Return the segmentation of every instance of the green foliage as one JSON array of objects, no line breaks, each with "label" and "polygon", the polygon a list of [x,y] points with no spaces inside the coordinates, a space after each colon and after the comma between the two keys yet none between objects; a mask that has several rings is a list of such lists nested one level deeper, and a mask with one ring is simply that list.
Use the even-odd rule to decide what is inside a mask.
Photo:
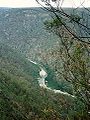
[{"label": "green foliage", "polygon": [[53,27],[57,27],[57,28],[61,26],[62,26],[62,22],[63,24],[62,19],[59,19],[59,21],[56,17],[56,19],[54,19],[50,21],[45,21],[44,23],[47,29],[52,29]]},{"label": "green foliage", "polygon": [[[62,120],[67,118],[67,115],[73,119],[73,116],[76,116],[77,113],[76,112],[72,115],[71,111],[75,112],[74,111],[73,103],[74,105],[75,103],[73,99],[68,97],[64,97],[63,95],[55,94],[39,87],[37,80],[37,78],[40,76],[36,75],[40,72],[37,72],[39,68],[33,65],[26,60],[24,56],[23,56],[19,53],[16,52],[8,46],[4,44],[2,45],[4,46],[0,47],[0,83],[0,119],[3,120],[20,120],[18,119],[27,120],[31,120],[29,119],[36,120],[34,119],[41,120],[51,120],[49,119],[56,120]],[[81,110],[78,110],[78,114],[81,111]],[[34,70],[34,75],[32,71],[32,70]],[[84,106],[82,107],[83,109],[82,110],[84,110]],[[70,100],[70,104],[67,103],[69,103]],[[67,101],[69,102],[65,102],[66,101]],[[14,72],[13,70],[14,68]]]},{"label": "green foliage", "polygon": [[[53,50],[50,52],[52,53],[50,57],[54,59],[54,66],[52,66],[52,69],[55,69],[56,71],[57,76],[62,76],[61,79],[63,76],[64,81],[66,81],[70,82],[72,88],[72,92],[77,98],[78,99],[83,102],[83,103],[85,107],[85,114],[81,115],[83,116],[83,119],[88,120],[90,116],[89,115],[90,101],[89,97],[90,97],[90,87],[89,83],[90,75],[89,76],[90,68],[90,64],[89,49],[90,49],[88,44],[83,43],[78,40],[76,42],[75,37],[73,40],[72,37],[73,32],[75,35],[74,28],[72,31],[71,30],[72,34],[70,33],[68,29],[67,31],[68,28],[62,24],[63,26],[62,28],[60,24],[58,24],[58,21],[54,21],[56,18],[57,20],[57,16],[59,17],[59,15],[56,16],[53,17],[55,17],[51,23],[47,23],[47,24],[46,28],[50,28],[48,30],[54,33],[59,36],[60,40],[58,43],[60,43],[58,49],[56,48],[56,53],[53,57]],[[81,19],[80,16],[73,14],[72,16],[71,14],[70,22],[75,22],[79,23]],[[61,27],[61,30],[57,28]],[[57,47],[59,45],[55,46]],[[77,119],[79,119],[78,117]],[[59,80],[59,77],[58,78]]]},{"label": "green foliage", "polygon": [[[55,94],[52,92],[45,89],[39,87],[37,79],[39,77],[39,73],[40,69],[35,65],[29,62],[25,57],[26,53],[28,55],[29,53],[33,56],[36,47],[36,53],[38,52],[38,45],[42,45],[43,50],[44,49],[46,45],[46,48],[50,49],[50,46],[54,45],[57,40],[57,37],[53,36],[51,37],[49,33],[47,37],[46,38],[47,33],[44,31],[43,33],[41,20],[44,21],[47,15],[46,13],[44,14],[40,10],[37,14],[34,10],[24,9],[8,9],[10,10],[5,9],[0,11],[1,28],[2,28],[0,32],[0,120],[65,120],[69,119],[72,120],[82,118],[85,110],[85,105],[79,100],[68,97],[70,96],[66,96],[59,94]],[[51,27],[54,22],[54,27],[61,25],[62,21],[61,22],[56,19],[50,23]],[[49,69],[50,65],[47,69],[52,73],[48,75],[51,80],[53,72],[51,68]],[[63,87],[62,89],[66,89],[67,91],[67,86]],[[39,28],[35,26],[39,25]],[[73,54],[75,58],[76,54]],[[54,81],[53,79],[54,83],[56,83],[55,79]],[[56,84],[53,84],[53,88],[54,86]],[[40,49],[41,47],[42,46],[39,46]],[[53,61],[53,59],[50,60]],[[32,38],[34,37],[35,39]],[[51,41],[52,38],[52,43]],[[75,52],[76,53],[77,49]]]},{"label": "green foliage", "polygon": [[88,80],[89,82],[89,77],[90,67],[88,66],[90,61],[90,57],[89,59],[85,48],[86,46],[83,45],[78,43],[77,45],[76,43],[75,51],[74,49],[73,56],[74,62],[72,62],[71,67],[72,72],[75,77],[74,81],[72,82],[75,84],[73,84],[76,95],[83,101],[86,106],[86,111],[88,114],[88,110],[89,108],[88,107],[90,106],[89,102],[90,102],[88,98],[89,98],[89,93],[90,91],[89,84]]}]

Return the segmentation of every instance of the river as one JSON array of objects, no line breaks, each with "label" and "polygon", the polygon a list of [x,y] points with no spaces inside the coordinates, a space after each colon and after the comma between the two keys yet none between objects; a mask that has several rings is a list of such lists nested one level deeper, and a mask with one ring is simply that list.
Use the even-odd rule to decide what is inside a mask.
[{"label": "river", "polygon": [[[30,62],[38,66],[39,66],[40,70],[39,73],[40,77],[36,79],[38,79],[39,86],[45,89],[52,91],[52,92],[61,94],[73,97],[76,97],[66,92],[60,91],[62,90],[53,89],[49,87],[47,87],[46,82],[48,81],[45,81],[46,77],[48,77],[48,75],[44,68],[42,67],[41,66],[41,65],[36,62],[32,61],[33,60],[28,59]],[[48,86],[49,86],[49,85],[48,84]]]}]

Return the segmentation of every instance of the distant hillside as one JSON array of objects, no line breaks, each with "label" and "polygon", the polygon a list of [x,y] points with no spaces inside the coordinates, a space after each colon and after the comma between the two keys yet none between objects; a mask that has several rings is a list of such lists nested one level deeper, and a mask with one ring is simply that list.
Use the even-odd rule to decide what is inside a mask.
[{"label": "distant hillside", "polygon": [[41,51],[42,49],[44,50],[48,50],[46,49],[52,47],[52,46],[56,40],[57,37],[50,33],[46,32],[46,30],[44,28],[43,22],[46,20],[50,18],[48,13],[43,10],[40,8],[26,8],[24,9],[0,9],[0,28],[3,28],[1,29],[0,30],[0,41],[8,45],[14,49],[16,49],[23,54],[30,56],[35,56],[37,52],[37,51]]},{"label": "distant hillside", "polygon": [[[46,20],[50,19],[50,16],[48,12],[43,10],[40,8],[23,8],[19,9],[19,8],[12,9],[4,8],[0,8],[0,41],[7,44],[8,45],[14,49],[18,49],[17,50],[25,55],[29,56],[34,59],[36,59],[38,53],[42,52],[43,51],[48,51],[46,50],[52,48],[52,47],[56,42],[58,38],[58,37],[52,34],[47,32],[44,28],[44,26],[43,22]],[[88,17],[88,22],[87,19],[88,11],[81,9],[76,9],[78,10],[74,12],[76,13],[74,14],[82,16],[86,16],[86,19],[84,19],[83,23],[88,25],[90,23],[90,19]],[[87,32],[86,34],[85,32],[85,28],[84,31],[82,27],[78,28],[78,26],[77,25],[73,26],[76,27],[77,31],[77,34],[80,36],[88,36]],[[66,7],[66,12],[70,14],[71,12],[71,15],[74,11],[73,9],[67,8]]]}]

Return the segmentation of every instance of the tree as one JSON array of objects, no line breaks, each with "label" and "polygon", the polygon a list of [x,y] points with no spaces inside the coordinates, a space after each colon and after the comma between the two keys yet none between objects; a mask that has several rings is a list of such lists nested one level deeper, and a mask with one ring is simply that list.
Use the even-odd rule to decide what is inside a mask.
[{"label": "tree", "polygon": [[[61,6],[62,2],[62,0],[36,0],[44,9],[51,13],[51,15],[52,19],[49,21],[47,21],[43,24],[45,24],[46,28],[49,32],[52,32],[57,35],[60,39],[59,44],[60,42],[59,48],[59,52],[56,52],[59,57],[58,58],[62,63],[63,69],[61,70],[59,66],[58,62],[55,64],[55,68],[59,75],[63,77],[63,79],[64,79],[72,84],[73,88],[73,93],[76,97],[78,99],[84,103],[86,111],[85,112],[85,113],[81,119],[85,120],[89,120],[90,118],[90,77],[90,26],[88,20],[89,22],[90,13],[89,9],[84,7],[82,3],[81,5],[83,8],[76,7],[78,8],[72,8],[68,13],[68,10],[66,10]],[[59,61],[57,60],[57,56],[55,61]]]}]

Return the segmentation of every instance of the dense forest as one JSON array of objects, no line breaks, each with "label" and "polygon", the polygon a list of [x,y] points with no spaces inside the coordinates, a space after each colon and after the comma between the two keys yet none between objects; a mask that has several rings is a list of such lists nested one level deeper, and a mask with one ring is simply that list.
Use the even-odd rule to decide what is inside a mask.
[{"label": "dense forest", "polygon": [[[46,21],[50,21],[49,24],[50,25],[52,24],[50,14],[49,12],[45,11],[40,8],[12,8],[14,9],[8,8],[0,8],[0,64],[0,120],[89,120],[86,115],[86,107],[83,101],[82,100],[75,97],[70,96],[58,93],[55,93],[52,91],[39,86],[38,79],[40,77],[39,73],[40,71],[40,67],[34,64],[27,59],[30,59],[38,63],[43,67],[44,67],[47,72],[48,75],[46,79],[47,83],[47,86],[53,89],[61,90],[62,92],[66,92],[70,94],[71,95],[75,95],[75,92],[72,85],[69,81],[65,80],[63,76],[61,76],[60,71],[64,71],[62,64],[62,59],[60,62],[60,41],[58,35],[53,33],[53,32],[47,30],[48,27]],[[82,71],[82,69],[78,70],[74,68],[78,67],[74,65],[78,58],[79,62],[83,63],[83,58],[82,51],[85,49],[80,48],[80,43],[79,45],[77,41],[74,45],[78,44],[77,48],[71,50],[75,52],[72,55],[74,60],[76,60],[71,67],[73,71],[77,70],[76,74],[78,78],[83,80],[78,74],[78,72]],[[67,8],[66,11],[71,12],[72,14],[72,9]],[[85,52],[84,57],[88,58],[86,53]],[[80,36],[81,35],[78,28],[77,29],[77,30]],[[86,11],[83,15],[87,15]],[[83,67],[81,63],[79,67]],[[79,11],[83,11],[80,8]],[[89,74],[90,70],[89,68],[89,72],[87,71]],[[89,58],[86,60],[89,61]],[[84,36],[83,32],[82,30],[82,33]],[[85,34],[85,35],[89,37],[89,36]],[[54,20],[53,25],[55,21]],[[63,47],[62,50],[64,49]]]}]

